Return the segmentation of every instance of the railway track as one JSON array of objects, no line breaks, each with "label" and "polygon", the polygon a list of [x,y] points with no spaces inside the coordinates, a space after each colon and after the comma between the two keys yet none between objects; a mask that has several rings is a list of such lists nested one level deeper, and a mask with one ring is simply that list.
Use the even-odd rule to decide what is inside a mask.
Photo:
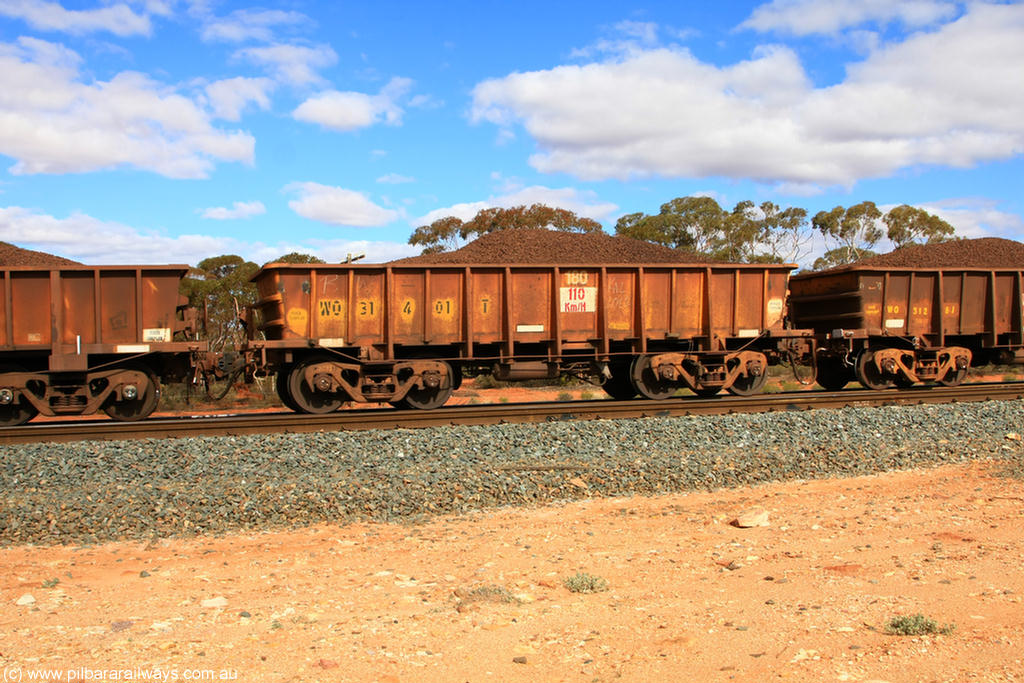
[{"label": "railway track", "polygon": [[196,436],[223,436],[275,432],[287,433],[428,427],[455,424],[493,424],[515,422],[636,418],[641,417],[722,414],[841,408],[848,406],[866,406],[1024,399],[1024,382],[971,384],[954,387],[929,386],[883,391],[860,390],[795,392],[744,397],[724,395],[708,399],[676,398],[658,401],[644,400],[619,401],[607,400],[454,406],[430,411],[383,408],[349,410],[319,415],[288,413],[230,414],[193,417],[151,419],[130,423],[100,420],[42,423],[0,429],[0,445],[45,442],[66,442],[86,440],[124,440],[148,438],[186,438]]}]

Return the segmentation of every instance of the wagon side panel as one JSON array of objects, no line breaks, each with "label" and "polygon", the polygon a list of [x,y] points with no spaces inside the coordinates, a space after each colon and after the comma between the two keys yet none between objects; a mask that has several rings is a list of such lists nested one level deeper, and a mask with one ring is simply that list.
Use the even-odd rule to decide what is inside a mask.
[{"label": "wagon side panel", "polygon": [[1014,294],[1017,276],[1011,272],[998,272],[992,274],[991,279],[993,294],[993,313],[992,318],[993,328],[991,332],[995,335],[1005,335],[1014,331],[1016,320],[1016,309],[1017,303]]},{"label": "wagon side panel", "polygon": [[541,342],[552,337],[552,285],[553,273],[552,269],[534,268],[517,268],[511,270],[511,282],[509,302],[510,325],[513,340],[519,342]]},{"label": "wagon side panel", "polygon": [[349,335],[349,281],[348,272],[343,269],[328,269],[316,268],[311,273],[310,287],[314,289],[311,316],[314,337],[322,346],[343,346]]},{"label": "wagon side panel", "polygon": [[5,348],[11,346],[11,339],[9,329],[9,317],[8,313],[9,301],[8,294],[10,290],[10,275],[8,271],[0,270],[0,348]]},{"label": "wagon side panel", "polygon": [[[735,336],[735,314],[736,310],[734,272],[714,269],[710,271],[707,304],[709,315],[709,324],[708,335],[712,340]],[[713,341],[711,348],[718,348],[718,344]]]},{"label": "wagon side panel", "polygon": [[705,322],[705,311],[706,281],[704,269],[676,268],[673,272],[675,283],[672,300],[673,310],[673,316],[671,334],[680,338],[692,338],[704,334]]},{"label": "wagon side panel", "polygon": [[785,322],[786,307],[785,305],[789,282],[789,271],[769,270],[766,275],[766,285],[764,306],[765,314],[765,328],[770,329],[782,329]]},{"label": "wagon side panel", "polygon": [[427,306],[425,296],[425,284],[426,276],[424,271],[416,271],[396,270],[392,274],[393,292],[391,299],[389,317],[392,327],[393,339],[396,344],[419,345],[424,343],[425,333],[424,325]]},{"label": "wagon side panel", "polygon": [[672,271],[668,269],[643,268],[642,273],[642,291],[640,299],[641,310],[641,319],[643,323],[643,335],[648,339],[664,339],[670,331],[672,306]]},{"label": "wagon side panel", "polygon": [[766,293],[767,284],[766,280],[767,270],[747,269],[735,271],[735,287],[737,288],[735,296],[735,318],[733,334],[739,337],[757,337],[765,327]]},{"label": "wagon side panel", "polygon": [[464,341],[463,335],[464,323],[463,317],[464,307],[464,270],[431,269],[428,271],[429,283],[425,304],[426,308],[425,314],[429,320],[423,342],[433,345],[445,345],[458,343]]},{"label": "wagon side panel", "polygon": [[176,319],[176,311],[181,273],[176,271],[164,269],[141,269],[138,274],[141,303],[141,336],[140,342],[172,342]]},{"label": "wagon side panel", "polygon": [[986,273],[978,272],[964,272],[961,305],[961,334],[966,335],[983,334],[986,330],[986,313],[991,305],[991,300],[988,288],[988,277]]},{"label": "wagon side panel", "polygon": [[598,327],[598,314],[600,283],[600,271],[595,268],[571,268],[558,271],[558,293],[557,298],[560,332],[562,341],[570,343],[582,343],[601,336]]},{"label": "wagon side panel", "polygon": [[79,340],[84,344],[97,343],[96,319],[97,315],[96,298],[96,280],[99,271],[91,272],[67,272],[60,278],[62,315],[61,342],[69,345],[76,344]]},{"label": "wagon side panel", "polygon": [[11,293],[11,305],[10,314],[13,324],[12,342],[15,347],[49,347],[51,343],[51,320],[52,316],[51,297],[51,279],[48,271],[31,271],[29,272],[12,272],[10,281]]},{"label": "wagon side panel", "polygon": [[353,270],[353,276],[351,308],[351,344],[366,348],[383,342],[384,336],[385,270]]},{"label": "wagon side panel", "polygon": [[490,268],[476,268],[471,271],[470,293],[466,308],[470,317],[471,340],[475,343],[493,343],[503,340],[503,324],[505,305],[504,270]]}]

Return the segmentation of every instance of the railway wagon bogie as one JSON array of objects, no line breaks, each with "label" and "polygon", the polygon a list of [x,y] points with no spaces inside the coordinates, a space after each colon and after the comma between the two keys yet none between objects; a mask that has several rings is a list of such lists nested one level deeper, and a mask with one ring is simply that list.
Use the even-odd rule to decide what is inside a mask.
[{"label": "railway wagon bogie", "polygon": [[919,383],[935,383],[953,387],[964,381],[970,366],[994,361],[1019,362],[1024,358],[1024,272],[1019,270],[964,268],[888,268],[852,266],[837,270],[795,275],[791,280],[790,314],[795,325],[813,328],[819,338],[817,363],[819,384],[834,391],[855,380],[871,390],[910,386]]},{"label": "railway wagon bogie", "polygon": [[399,266],[268,264],[253,277],[259,292],[247,352],[256,373],[278,372],[277,389],[287,407],[306,412],[329,411],[345,402],[388,402],[399,406],[429,409],[443,404],[466,376],[490,374],[501,380],[550,379],[563,375],[596,376],[609,394],[617,398],[670,396],[683,387],[707,396],[725,389],[742,394],[760,391],[767,369],[798,334],[784,328],[784,311],[790,265],[681,264],[637,265]]},{"label": "railway wagon bogie", "polygon": [[0,425],[19,425],[38,415],[89,415],[101,410],[116,420],[131,421],[145,418],[154,411],[160,398],[160,380],[180,380],[188,376],[195,355],[205,350],[205,344],[184,339],[195,328],[196,318],[177,292],[187,266],[63,266],[51,268],[7,267],[0,269]]}]

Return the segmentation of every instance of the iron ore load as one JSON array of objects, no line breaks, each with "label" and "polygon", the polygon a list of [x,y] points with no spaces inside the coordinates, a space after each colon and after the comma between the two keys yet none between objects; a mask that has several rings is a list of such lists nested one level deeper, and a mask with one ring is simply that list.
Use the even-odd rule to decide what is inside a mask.
[{"label": "iron ore load", "polygon": [[986,238],[908,247],[832,270],[795,275],[791,280],[790,314],[794,325],[814,329],[817,345],[817,381],[826,389],[837,390],[854,380],[873,390],[931,381],[952,387],[963,382],[970,365],[1024,363],[1024,245],[1010,240]]},{"label": "iron ore load", "polygon": [[23,424],[37,415],[87,415],[102,410],[115,420],[130,421],[146,418],[156,407],[160,392],[159,380],[182,381],[192,371],[194,355],[206,349],[205,342],[189,341],[196,319],[185,313],[185,302],[179,294],[179,284],[188,266],[108,266],[55,265],[49,266],[0,266],[0,426]]},{"label": "iron ore load", "polygon": [[[492,374],[500,380],[552,379],[562,375],[599,376],[606,391],[615,398],[667,398],[684,386],[705,397],[725,389],[737,394],[757,393],[764,384],[768,364],[777,362],[796,336],[809,348],[802,336],[784,328],[785,301],[791,265],[687,263],[679,251],[607,235],[568,235],[547,231],[514,230],[484,236],[462,251],[416,258],[385,265],[268,264],[253,277],[259,291],[258,320],[247,348],[260,372],[276,372],[278,393],[285,404],[301,412],[331,412],[347,401],[386,402],[403,407],[430,409],[444,404],[466,375]],[[552,241],[564,241],[564,248],[553,252]],[[542,262],[556,253],[559,263]],[[630,257],[644,259],[639,263],[624,262]]]}]

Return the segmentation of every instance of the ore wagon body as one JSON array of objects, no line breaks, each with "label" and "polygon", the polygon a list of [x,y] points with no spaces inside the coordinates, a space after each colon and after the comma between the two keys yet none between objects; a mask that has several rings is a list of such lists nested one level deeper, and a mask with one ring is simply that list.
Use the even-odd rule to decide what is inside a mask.
[{"label": "ore wagon body", "polygon": [[182,312],[178,285],[189,267],[181,265],[162,266],[120,266],[0,267],[0,425],[20,424],[37,415],[90,414],[102,409],[117,420],[136,420],[151,414],[159,399],[159,378],[180,378],[188,371],[191,355],[206,344],[183,339],[190,322]]},{"label": "ore wagon body", "polygon": [[327,412],[348,400],[385,402],[420,408],[441,406],[465,374],[493,373],[500,380],[553,378],[563,374],[599,374],[607,391],[615,397],[667,397],[683,386],[706,395],[725,389],[747,394],[760,389],[768,362],[774,362],[791,333],[783,328],[790,265],[672,264],[640,265],[373,265],[268,264],[252,278],[258,288],[257,317],[246,350],[260,372],[277,372],[280,398],[291,408],[307,412]]},{"label": "ore wagon body", "polygon": [[827,388],[838,389],[854,378],[872,389],[932,380],[949,386],[961,383],[971,364],[1022,362],[1024,356],[1024,269],[942,268],[886,268],[853,266],[819,273],[798,274],[791,278],[790,314],[795,326],[813,328],[819,338],[818,382]]}]

